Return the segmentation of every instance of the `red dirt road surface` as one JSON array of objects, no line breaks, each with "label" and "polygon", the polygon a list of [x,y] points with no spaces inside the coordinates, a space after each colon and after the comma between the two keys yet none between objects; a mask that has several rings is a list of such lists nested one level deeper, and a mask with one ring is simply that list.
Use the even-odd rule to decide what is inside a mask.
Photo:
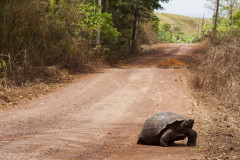
[{"label": "red dirt road surface", "polygon": [[[189,105],[190,89],[187,83],[187,78],[189,75],[189,71],[185,69],[167,69],[159,68],[158,65],[165,60],[171,58],[177,58],[182,56],[191,54],[197,47],[197,45],[189,45],[177,44],[175,45],[155,45],[155,53],[141,57],[132,64],[118,68],[107,69],[102,72],[90,74],[63,88],[59,89],[55,92],[37,99],[32,100],[26,103],[0,111],[0,159],[9,160],[73,160],[98,159],[117,160],[121,159],[136,160],[142,159],[183,160],[194,160],[203,158],[202,152],[195,152],[199,147],[188,147],[184,145],[169,147],[138,145],[136,136],[141,130],[143,124],[148,117],[156,113],[163,111],[169,111],[181,114],[187,118],[191,118],[191,106]],[[186,143],[186,141],[180,143]]]}]

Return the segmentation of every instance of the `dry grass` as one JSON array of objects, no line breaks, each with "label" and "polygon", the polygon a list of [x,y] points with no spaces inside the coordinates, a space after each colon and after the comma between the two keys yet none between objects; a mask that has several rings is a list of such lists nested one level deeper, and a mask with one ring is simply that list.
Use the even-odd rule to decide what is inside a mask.
[{"label": "dry grass", "polygon": [[24,77],[15,77],[16,80],[10,82],[14,82],[19,84],[18,85],[14,84],[10,86],[6,87],[1,87],[0,85],[0,108],[4,108],[10,106],[15,105],[24,101],[27,101],[41,96],[53,91],[58,88],[70,82],[75,78],[80,76],[75,76],[70,74],[69,75],[67,70],[59,70],[56,66],[53,66],[49,67],[37,68],[36,67],[35,72],[29,73],[28,78],[27,76],[28,80],[31,76],[35,80],[29,81],[29,79],[27,82],[23,81]]},{"label": "dry grass", "polygon": [[203,148],[206,153],[206,159],[239,159],[240,147],[240,141],[239,137],[240,133],[239,129],[240,115],[239,111],[240,107],[240,50],[239,37],[229,36],[231,37],[226,37],[216,40],[218,44],[211,44],[209,40],[204,46],[206,46],[198,51],[193,57],[190,67],[194,74],[193,83],[193,90],[196,100],[194,100],[194,113],[198,122],[196,125],[199,130],[199,143],[201,148]]},{"label": "dry grass", "polygon": [[194,83],[196,89],[203,91],[204,95],[202,96],[208,96],[209,94],[217,99],[221,102],[221,106],[225,107],[225,108],[233,111],[233,112],[237,111],[240,107],[240,73],[240,49],[239,38],[234,38],[230,37],[230,38],[220,42],[217,46],[209,46],[205,54],[202,55],[201,60],[200,58],[201,63],[198,67],[198,74],[195,78]]}]

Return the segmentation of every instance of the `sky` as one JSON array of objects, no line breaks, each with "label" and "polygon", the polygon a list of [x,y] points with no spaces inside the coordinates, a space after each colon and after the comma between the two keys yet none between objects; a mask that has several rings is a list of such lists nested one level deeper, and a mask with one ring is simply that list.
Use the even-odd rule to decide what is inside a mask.
[{"label": "sky", "polygon": [[156,12],[165,13],[171,13],[176,14],[193,17],[203,17],[203,13],[205,18],[211,18],[213,14],[212,15],[212,11],[211,11],[205,7],[208,2],[206,1],[208,0],[171,0],[167,3],[161,3],[161,5],[166,9],[164,10],[160,10]]}]

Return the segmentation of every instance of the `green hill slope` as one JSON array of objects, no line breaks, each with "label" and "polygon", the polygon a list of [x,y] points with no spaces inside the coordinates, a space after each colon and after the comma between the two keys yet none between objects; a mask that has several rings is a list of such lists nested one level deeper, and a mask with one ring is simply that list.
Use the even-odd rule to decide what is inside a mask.
[{"label": "green hill slope", "polygon": [[[180,26],[182,30],[181,30],[184,34],[186,36],[200,36],[201,34],[203,23],[203,19],[201,18],[194,18],[180,15],[172,14],[160,13],[156,13],[157,16],[160,20],[160,24],[164,22],[170,23],[172,27],[179,26]],[[212,23],[212,19],[204,19],[204,24],[207,24]]]}]

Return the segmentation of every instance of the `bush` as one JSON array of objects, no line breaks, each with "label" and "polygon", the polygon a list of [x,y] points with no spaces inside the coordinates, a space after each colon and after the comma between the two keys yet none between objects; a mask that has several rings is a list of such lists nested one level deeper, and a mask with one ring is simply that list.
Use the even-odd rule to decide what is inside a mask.
[{"label": "bush", "polygon": [[200,38],[197,36],[186,36],[184,35],[180,26],[175,26],[172,30],[172,26],[168,23],[165,22],[160,25],[160,30],[158,34],[160,39],[161,40],[165,42],[174,43],[195,43],[200,41]]}]

